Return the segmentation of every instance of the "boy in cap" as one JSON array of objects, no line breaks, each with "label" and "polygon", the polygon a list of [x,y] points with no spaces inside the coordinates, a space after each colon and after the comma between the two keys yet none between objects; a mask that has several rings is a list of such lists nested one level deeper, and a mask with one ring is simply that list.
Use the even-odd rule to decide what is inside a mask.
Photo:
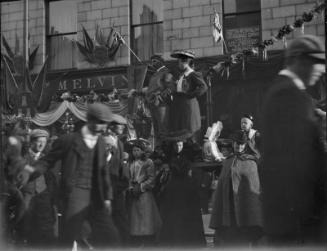
[{"label": "boy in cap", "polygon": [[263,150],[264,156],[262,184],[264,193],[263,200],[265,219],[265,231],[272,242],[287,244],[303,243],[321,240],[323,216],[325,201],[323,194],[324,183],[327,179],[323,174],[325,166],[323,159],[324,154],[318,127],[315,118],[312,99],[305,89],[314,85],[325,70],[325,47],[318,37],[310,35],[304,35],[293,40],[285,52],[286,68],[280,72],[273,85],[269,91],[265,100],[263,122],[263,139],[264,145]]},{"label": "boy in cap", "polygon": [[247,136],[248,140],[247,145],[247,152],[250,154],[252,154],[259,160],[261,156],[259,151],[258,146],[260,138],[260,134],[257,130],[253,129],[254,121],[254,119],[252,115],[248,114],[244,114],[241,119],[241,130],[244,131]]},{"label": "boy in cap", "polygon": [[111,217],[111,201],[113,197],[109,173],[106,163],[105,143],[101,134],[107,130],[107,124],[111,122],[113,117],[110,108],[105,105],[98,103],[93,103],[88,106],[87,117],[87,121],[80,131],[61,136],[53,144],[52,148],[46,156],[34,163],[33,167],[27,168],[20,174],[21,182],[24,184],[28,178],[42,174],[58,160],[62,160],[62,180],[61,189],[63,201],[63,228],[62,237],[66,244],[73,246],[73,242],[90,247],[89,240],[97,245],[117,245],[119,241],[119,236]]},{"label": "boy in cap", "polygon": [[[45,175],[40,175],[39,177],[31,181],[21,188],[23,194],[26,211],[25,209],[24,217],[18,229],[18,233],[22,241],[26,241],[28,245],[32,245],[49,244],[53,242],[55,237],[54,234],[54,228],[55,218],[54,211],[51,199],[51,195],[47,186]],[[43,129],[33,129],[30,134],[30,146],[27,153],[23,156],[26,160],[27,164],[32,165],[40,158],[44,156],[43,152],[47,144],[49,133]],[[31,227],[33,224],[33,231],[31,231]]]}]

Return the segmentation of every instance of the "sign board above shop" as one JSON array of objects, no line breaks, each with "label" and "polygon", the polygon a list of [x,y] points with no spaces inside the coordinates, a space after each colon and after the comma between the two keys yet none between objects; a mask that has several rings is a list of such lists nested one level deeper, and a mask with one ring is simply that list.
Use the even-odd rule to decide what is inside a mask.
[{"label": "sign board above shop", "polygon": [[248,49],[253,47],[253,45],[259,42],[260,34],[260,27],[258,26],[252,26],[248,27],[245,27],[233,29],[226,29],[225,34],[226,32],[225,38],[228,49],[233,53],[237,52],[241,52]]},{"label": "sign board above shop", "polygon": [[65,79],[65,78],[51,80],[46,84],[57,86],[57,91],[63,92],[61,91],[84,92],[89,92],[90,90],[101,91],[109,91],[115,88],[118,89],[128,89],[128,78],[126,74],[119,74],[113,75],[109,74],[107,75],[85,76],[70,78]]}]

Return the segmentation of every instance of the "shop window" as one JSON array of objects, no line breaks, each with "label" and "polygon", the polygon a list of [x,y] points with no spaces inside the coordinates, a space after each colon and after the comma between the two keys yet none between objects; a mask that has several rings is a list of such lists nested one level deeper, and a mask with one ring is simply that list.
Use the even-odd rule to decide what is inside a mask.
[{"label": "shop window", "polygon": [[61,1],[47,1],[47,51],[49,56],[50,68],[52,70],[56,70],[69,69],[76,68],[77,56],[77,49],[74,40],[77,40],[77,0],[63,0]]},{"label": "shop window", "polygon": [[223,29],[225,41],[229,52],[241,52],[244,50],[252,48],[254,44],[258,43],[261,38],[261,0],[223,0]]},{"label": "shop window", "polygon": [[[163,53],[163,0],[130,0],[131,6],[131,40],[132,48],[139,58],[143,61],[149,60],[151,56],[155,53]],[[137,62],[136,58],[131,54],[132,62]]]}]

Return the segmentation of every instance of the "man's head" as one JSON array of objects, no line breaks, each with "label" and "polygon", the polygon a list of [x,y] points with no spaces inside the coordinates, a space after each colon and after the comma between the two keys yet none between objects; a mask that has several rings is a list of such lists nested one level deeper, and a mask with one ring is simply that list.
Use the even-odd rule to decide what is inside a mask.
[{"label": "man's head", "polygon": [[164,65],[164,61],[163,57],[159,54],[155,54],[150,58],[151,60],[151,65],[156,69],[158,69]]},{"label": "man's head", "polygon": [[173,148],[174,146],[174,151],[177,153],[179,153],[183,150],[184,146],[184,142],[182,141],[178,141],[174,142]]},{"label": "man's head", "polygon": [[241,119],[241,129],[244,131],[248,132],[253,126],[253,116],[249,115],[250,114],[245,114]]},{"label": "man's head", "polygon": [[108,123],[112,122],[112,113],[109,107],[103,104],[99,103],[88,104],[87,119],[87,126],[91,133],[95,135],[99,135],[106,131],[108,126]]},{"label": "man's head", "polygon": [[304,83],[307,87],[314,85],[325,71],[325,48],[322,42],[318,37],[311,35],[304,35],[293,40],[288,47],[285,52],[286,64],[289,69],[299,76]]},{"label": "man's head", "polygon": [[49,137],[49,133],[45,130],[41,129],[35,129],[31,132],[30,137],[30,146],[32,151],[36,153],[41,152],[45,149]]}]

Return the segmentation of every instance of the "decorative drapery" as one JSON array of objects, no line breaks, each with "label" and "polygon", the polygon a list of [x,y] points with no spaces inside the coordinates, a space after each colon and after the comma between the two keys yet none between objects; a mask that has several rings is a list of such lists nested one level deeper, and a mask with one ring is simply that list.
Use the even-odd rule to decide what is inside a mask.
[{"label": "decorative drapery", "polygon": [[[68,101],[63,101],[58,107],[52,110],[42,113],[36,113],[34,117],[33,117],[31,121],[35,124],[43,127],[48,126],[56,122],[67,110],[67,109],[75,116],[79,119],[86,122],[87,103],[77,102],[73,103]],[[114,114],[115,113],[125,116],[127,113],[127,104],[124,104],[120,102],[107,102],[104,104],[109,106]]]}]

